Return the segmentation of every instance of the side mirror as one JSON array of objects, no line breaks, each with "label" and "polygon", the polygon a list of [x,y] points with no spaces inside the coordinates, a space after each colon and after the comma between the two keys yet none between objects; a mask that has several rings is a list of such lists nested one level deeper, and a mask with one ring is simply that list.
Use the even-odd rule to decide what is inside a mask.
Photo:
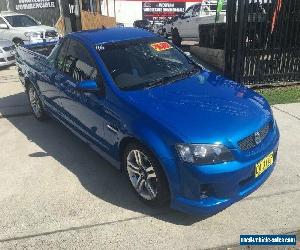
[{"label": "side mirror", "polygon": [[37,21],[38,25],[42,25],[41,21]]},{"label": "side mirror", "polygon": [[81,82],[77,85],[77,90],[84,92],[97,93],[101,92],[100,91],[100,89],[97,84],[96,81],[92,80],[85,80]]},{"label": "side mirror", "polygon": [[9,28],[7,24],[0,24],[0,29],[9,29]]}]

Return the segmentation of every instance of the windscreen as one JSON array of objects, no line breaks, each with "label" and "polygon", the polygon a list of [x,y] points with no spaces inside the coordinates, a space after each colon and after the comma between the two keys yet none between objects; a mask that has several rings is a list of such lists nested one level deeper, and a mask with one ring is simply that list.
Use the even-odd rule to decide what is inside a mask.
[{"label": "windscreen", "polygon": [[6,19],[12,27],[22,27],[37,26],[39,25],[36,21],[28,16],[24,15],[14,15],[12,16],[7,16],[5,17]]},{"label": "windscreen", "polygon": [[117,86],[121,89],[129,89],[150,87],[156,85],[167,83],[174,79],[184,77],[193,72],[200,70],[200,66],[188,58],[185,54],[174,47],[166,40],[142,39],[132,41],[97,45],[96,48],[105,64],[113,79]]}]

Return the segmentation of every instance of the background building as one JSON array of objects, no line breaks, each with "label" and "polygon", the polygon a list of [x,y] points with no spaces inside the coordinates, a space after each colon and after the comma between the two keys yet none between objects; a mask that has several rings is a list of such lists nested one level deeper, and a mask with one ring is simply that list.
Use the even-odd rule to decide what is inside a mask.
[{"label": "background building", "polygon": [[[27,14],[42,22],[44,24],[54,26],[63,12],[76,2],[81,6],[82,10],[87,10],[95,13],[97,9],[100,14],[116,18],[117,23],[122,23],[126,26],[132,26],[134,21],[146,18],[151,21],[155,20],[157,21],[162,19],[160,17],[171,16],[178,13],[196,2],[188,2],[175,0],[171,1],[162,1],[158,0],[154,1],[134,1],[130,0],[126,1],[120,0],[0,0],[0,11],[4,11],[9,9],[16,12]],[[177,13],[172,14],[173,10]],[[175,11],[179,9],[180,7],[181,11]],[[151,14],[151,9],[154,10]]]},{"label": "background building", "polygon": [[[155,11],[152,16],[145,16],[145,14],[151,15],[151,11],[146,11],[148,7],[149,8],[154,8],[158,9],[158,4],[165,4],[165,7],[159,7],[161,9],[165,9],[165,10],[173,8],[175,9],[182,8],[186,9],[187,8],[193,4],[195,4],[195,2],[175,1],[116,1],[116,14],[117,22],[124,23],[126,27],[127,26],[132,26],[134,21],[137,20],[143,19],[143,12],[144,14],[144,18],[148,18],[151,22],[156,14],[159,21],[159,15],[164,16],[165,16],[163,12]],[[168,12],[169,14],[173,11],[172,10],[168,11],[164,11],[164,12]],[[173,5],[175,7],[168,7],[168,5],[171,6]]]}]

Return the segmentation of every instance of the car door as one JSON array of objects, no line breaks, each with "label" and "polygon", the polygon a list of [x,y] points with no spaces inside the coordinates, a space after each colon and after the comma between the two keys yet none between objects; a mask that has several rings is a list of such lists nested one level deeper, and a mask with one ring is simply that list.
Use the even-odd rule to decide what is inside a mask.
[{"label": "car door", "polygon": [[62,107],[62,100],[61,102],[62,94],[61,89],[66,78],[63,71],[64,60],[68,49],[69,43],[69,39],[66,38],[59,42],[45,62],[41,62],[40,64],[35,66],[41,68],[36,72],[38,72],[37,77],[37,83],[42,95],[43,102],[51,112],[55,115],[61,115]]},{"label": "car door", "polygon": [[192,13],[192,16],[189,18],[189,22],[187,23],[186,30],[187,34],[187,38],[196,39],[196,40],[199,39],[199,23],[200,17],[199,19],[201,4],[196,4],[198,5],[194,5]]},{"label": "car door", "polygon": [[[59,86],[58,86],[61,92],[61,98],[62,112],[64,116],[72,130],[92,144],[97,146],[103,151],[109,151],[109,143],[105,140],[104,125],[107,125],[105,117],[106,117],[107,112],[104,108],[105,99],[104,82],[94,60],[87,49],[78,41],[71,38],[66,55],[61,70],[64,75]],[[78,84],[86,80],[92,80],[96,81],[99,88],[99,92],[85,92],[78,90]]]},{"label": "car door", "polygon": [[3,39],[11,40],[9,38],[9,31],[8,27],[6,23],[3,19],[4,18],[0,17],[0,24],[4,26],[5,24],[7,27],[8,28],[2,27],[0,27],[0,37]]}]

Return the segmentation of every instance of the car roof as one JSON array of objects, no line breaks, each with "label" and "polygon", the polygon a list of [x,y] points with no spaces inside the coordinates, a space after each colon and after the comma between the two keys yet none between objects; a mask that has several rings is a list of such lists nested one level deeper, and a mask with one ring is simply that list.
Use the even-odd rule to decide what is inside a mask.
[{"label": "car roof", "polygon": [[147,31],[142,29],[136,28],[125,28],[116,27],[112,28],[91,30],[90,30],[75,32],[68,35],[72,36],[78,39],[91,46],[98,44],[110,42],[116,42],[126,40],[132,40],[142,38],[144,38],[159,37],[153,33]]},{"label": "car roof", "polygon": [[2,17],[8,16],[21,15],[25,15],[23,14],[10,11],[1,11],[0,14],[0,16],[4,16]]},{"label": "car roof", "polygon": [[146,19],[136,19],[138,20],[134,20],[137,21],[149,21]]}]

